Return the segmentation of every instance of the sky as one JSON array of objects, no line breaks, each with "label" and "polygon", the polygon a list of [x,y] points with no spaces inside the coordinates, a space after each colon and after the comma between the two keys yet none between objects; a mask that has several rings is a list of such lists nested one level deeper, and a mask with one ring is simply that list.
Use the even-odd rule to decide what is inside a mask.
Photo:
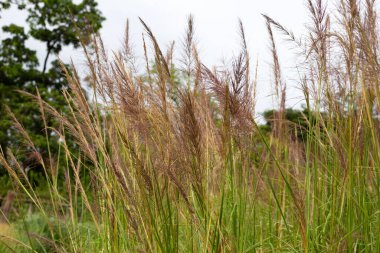
[{"label": "sky", "polygon": [[[200,58],[207,66],[220,65],[223,60],[227,62],[234,55],[239,53],[240,38],[238,31],[238,20],[241,19],[245,28],[246,36],[252,62],[258,62],[259,78],[258,82],[257,111],[260,112],[273,107],[271,92],[271,59],[269,45],[269,39],[262,13],[268,15],[298,35],[303,34],[309,21],[305,0],[98,0],[98,7],[106,18],[101,33],[106,48],[111,51],[121,49],[126,20],[129,19],[132,44],[137,57],[143,57],[142,36],[143,28],[137,17],[141,17],[148,25],[156,37],[161,48],[165,50],[174,39],[177,46],[176,50],[180,50],[180,43],[185,33],[187,17],[191,13],[194,17],[196,39],[198,43]],[[301,104],[300,99],[300,93],[297,87],[297,76],[293,57],[289,45],[281,42],[281,37],[277,35],[280,60],[288,87],[288,106],[299,108]],[[1,26],[8,23],[24,24],[25,16],[16,9],[11,9],[3,13],[0,22]],[[84,60],[81,50],[73,50],[73,48],[65,48],[59,57],[65,61],[72,59],[79,68],[84,67]],[[37,49],[39,58],[44,59],[44,45],[34,41],[27,41],[30,47]],[[0,39],[4,35],[0,32]]]}]

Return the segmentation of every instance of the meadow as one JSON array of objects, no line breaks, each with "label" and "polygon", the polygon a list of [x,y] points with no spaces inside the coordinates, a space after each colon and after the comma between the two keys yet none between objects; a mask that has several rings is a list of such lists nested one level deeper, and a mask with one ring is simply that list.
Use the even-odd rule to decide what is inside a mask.
[{"label": "meadow", "polygon": [[[159,46],[154,33],[142,19],[144,34],[143,42],[145,65],[144,75],[136,69],[127,24],[123,49],[108,56],[100,37],[94,33],[92,45],[83,47],[86,58],[90,92],[84,90],[83,80],[73,64],[69,69],[62,65],[70,88],[62,91],[69,113],[62,113],[41,99],[39,92],[27,95],[39,105],[42,120],[47,123],[51,117],[59,122],[59,127],[45,126],[56,134],[47,138],[57,138],[59,145],[58,153],[47,152],[44,158],[15,116],[13,123],[23,137],[25,147],[33,153],[43,170],[46,181],[44,193],[35,188],[12,150],[0,151],[0,162],[12,179],[15,192],[29,201],[32,211],[20,208],[18,220],[0,224],[0,252],[287,252],[380,252],[380,94],[379,35],[375,1],[340,0],[334,9],[326,9],[322,1],[309,1],[306,6],[311,18],[307,33],[298,37],[271,17],[265,16],[272,59],[271,85],[276,106],[273,110],[266,126],[258,125],[256,117],[257,63],[251,61],[243,23],[238,23],[242,51],[225,66],[207,67],[198,56],[193,17],[189,17],[181,48],[170,47],[165,53]],[[299,88],[303,95],[304,107],[296,123],[287,118],[287,87],[277,50],[278,43],[284,43],[295,51],[299,60]]]}]

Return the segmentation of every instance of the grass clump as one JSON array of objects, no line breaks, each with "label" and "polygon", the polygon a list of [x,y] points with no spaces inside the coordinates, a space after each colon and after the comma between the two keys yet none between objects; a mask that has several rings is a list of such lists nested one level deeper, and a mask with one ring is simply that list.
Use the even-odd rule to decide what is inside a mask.
[{"label": "grass clump", "polygon": [[[277,108],[270,112],[270,129],[264,132],[255,120],[256,73],[249,73],[252,68],[243,26],[240,21],[241,53],[224,69],[207,68],[198,57],[194,34],[193,18],[189,17],[180,64],[175,64],[174,45],[165,53],[161,50],[153,33],[143,20],[146,73],[142,76],[137,73],[127,28],[123,50],[108,57],[99,36],[94,36],[92,48],[84,47],[89,71],[88,80],[94,93],[94,100],[87,99],[74,65],[72,71],[64,70],[71,89],[63,92],[71,113],[63,115],[43,101],[38,94],[32,95],[40,105],[42,117],[54,117],[60,121],[62,127],[53,130],[60,136],[59,162],[46,162],[16,119],[15,125],[25,137],[25,145],[35,153],[46,175],[49,194],[42,199],[29,182],[26,174],[11,151],[0,157],[0,161],[12,177],[19,190],[28,196],[46,224],[47,231],[37,236],[42,246],[56,252],[329,252],[380,252],[380,194],[379,179],[380,159],[378,105],[380,101],[377,21],[374,1],[338,1],[338,11],[329,13],[322,1],[308,0],[308,6],[312,22],[307,39],[301,40],[270,17],[265,15],[273,60],[273,85]],[[275,37],[278,31],[301,50],[300,83],[306,105],[297,122],[288,119],[294,112],[286,108],[286,83],[282,75]],[[65,141],[68,137],[75,140],[76,149],[72,149]],[[153,46],[153,60],[149,58],[148,43]],[[32,252],[38,251],[32,243],[26,243]]]}]

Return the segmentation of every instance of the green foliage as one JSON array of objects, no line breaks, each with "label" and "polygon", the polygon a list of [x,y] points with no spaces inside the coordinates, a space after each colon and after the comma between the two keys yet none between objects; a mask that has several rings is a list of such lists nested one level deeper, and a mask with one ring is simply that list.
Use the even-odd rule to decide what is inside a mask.
[{"label": "green foliage", "polygon": [[[52,53],[58,53],[62,50],[62,46],[71,45],[75,48],[79,47],[81,41],[85,42],[89,42],[89,32],[90,28],[96,32],[101,28],[101,24],[104,19],[101,15],[100,11],[96,8],[98,4],[93,0],[85,0],[78,4],[76,4],[71,0],[62,0],[58,1],[54,0],[46,0],[42,1],[38,0],[30,0],[24,2],[21,8],[25,8],[28,13],[27,23],[29,24],[30,30],[30,34],[33,38],[45,43],[46,45],[46,56],[42,71],[45,72],[48,57]],[[77,27],[81,29],[74,29]]]},{"label": "green foliage", "polygon": [[[77,4],[70,0],[16,1],[0,1],[1,12],[14,5],[20,10],[27,13],[27,28],[12,24],[2,27],[5,37],[1,42],[0,51],[0,146],[4,151],[8,148],[20,148],[20,138],[13,127],[6,109],[8,107],[29,133],[36,146],[42,152],[49,153],[48,144],[53,151],[58,148],[57,139],[49,128],[47,132],[49,141],[47,143],[43,120],[39,112],[39,106],[29,97],[19,92],[20,91],[36,94],[37,88],[42,98],[60,111],[68,110],[60,90],[67,87],[67,82],[61,70],[60,63],[56,60],[50,61],[52,54],[58,54],[64,46],[72,45],[76,49],[81,43],[88,44],[90,31],[95,33],[99,30],[104,19],[97,7],[96,0],[84,0]],[[34,39],[46,44],[45,57],[43,63],[39,62],[35,51],[26,45],[27,39]],[[58,127],[57,123],[48,116],[46,124],[53,127]],[[21,150],[20,156],[25,156],[25,150]],[[0,166],[0,176],[2,170]]]},{"label": "green foliage", "polygon": [[[314,127],[316,120],[316,112],[309,113],[309,110],[306,108],[302,110],[303,111],[291,108],[286,108],[284,114],[284,118],[287,124],[287,127],[291,135],[298,138],[301,141],[306,141],[307,134],[309,127]],[[268,110],[263,113],[265,121],[266,119],[266,124],[260,127],[265,132],[272,132],[274,123],[276,120],[279,112],[276,110]]]},{"label": "green foliage", "polygon": [[[40,213],[36,212],[31,214],[25,215],[25,218],[19,220],[10,226],[3,225],[5,234],[0,231],[0,253],[16,252],[20,253],[35,252],[62,252],[63,245],[69,245],[72,238],[69,238],[75,234],[83,236],[82,243],[88,247],[96,250],[96,237],[95,229],[92,223],[84,222],[75,225],[76,230],[71,230],[71,224],[55,218],[46,218]],[[6,240],[10,237],[15,238],[12,240]]]}]

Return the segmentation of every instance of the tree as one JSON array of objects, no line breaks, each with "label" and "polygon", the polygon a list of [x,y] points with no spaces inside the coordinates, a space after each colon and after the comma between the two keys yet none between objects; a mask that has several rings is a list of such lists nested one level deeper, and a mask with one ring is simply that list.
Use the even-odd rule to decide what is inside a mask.
[{"label": "tree", "polygon": [[[97,32],[101,27],[104,18],[98,9],[95,0],[83,0],[77,4],[72,0],[0,0],[0,12],[4,11],[12,6],[16,6],[19,10],[27,13],[27,29],[13,24],[1,28],[7,36],[1,41],[0,54],[0,145],[2,149],[17,147],[19,142],[16,132],[12,127],[7,113],[6,106],[10,109],[28,131],[33,141],[42,151],[46,150],[47,146],[43,122],[40,117],[38,105],[17,90],[35,93],[37,88],[43,99],[62,111],[65,111],[65,102],[61,93],[62,89],[68,85],[62,73],[57,60],[50,60],[54,54],[59,54],[64,46],[72,45],[76,49],[82,42],[86,44],[90,42],[90,32]],[[43,42],[46,47],[45,56],[42,63],[37,58],[36,51],[27,47],[26,42],[31,38]],[[52,119],[48,119],[50,125],[57,124]],[[53,133],[49,130],[49,134],[52,138]]]},{"label": "tree", "polygon": [[[312,118],[308,119],[309,113],[308,109],[298,110],[290,108],[286,108],[284,118],[287,122],[289,133],[293,137],[297,137],[301,141],[306,141],[307,133],[309,125],[308,120],[310,120],[312,125],[315,120],[315,114],[316,113],[312,112]],[[273,124],[276,119],[276,116],[279,112],[275,110],[268,110],[263,113],[264,118],[266,121],[266,125],[262,126],[262,130],[266,132],[271,132],[273,129]]]}]

